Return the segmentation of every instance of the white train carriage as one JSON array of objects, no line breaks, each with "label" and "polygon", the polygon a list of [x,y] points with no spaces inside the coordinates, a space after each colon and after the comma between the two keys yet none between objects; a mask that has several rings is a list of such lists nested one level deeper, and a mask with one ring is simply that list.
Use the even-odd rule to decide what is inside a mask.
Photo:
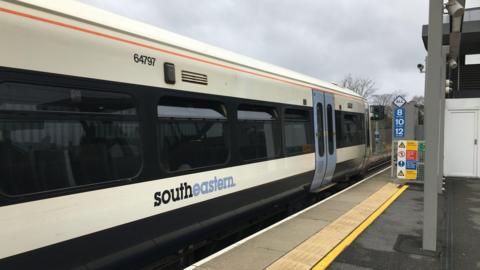
[{"label": "white train carriage", "polygon": [[45,268],[101,268],[117,266],[129,259],[137,259],[148,254],[167,254],[221,226],[268,204],[283,200],[296,193],[316,190],[365,169],[371,152],[368,128],[368,105],[363,98],[349,90],[210,46],[73,1],[0,1],[0,173],[0,269]]}]

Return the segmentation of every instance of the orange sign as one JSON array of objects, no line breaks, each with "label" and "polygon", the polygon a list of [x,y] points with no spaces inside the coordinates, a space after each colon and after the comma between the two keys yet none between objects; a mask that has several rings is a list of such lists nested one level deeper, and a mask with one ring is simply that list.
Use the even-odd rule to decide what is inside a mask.
[{"label": "orange sign", "polygon": [[407,150],[406,153],[406,159],[409,160],[417,160],[417,151],[409,150]]}]

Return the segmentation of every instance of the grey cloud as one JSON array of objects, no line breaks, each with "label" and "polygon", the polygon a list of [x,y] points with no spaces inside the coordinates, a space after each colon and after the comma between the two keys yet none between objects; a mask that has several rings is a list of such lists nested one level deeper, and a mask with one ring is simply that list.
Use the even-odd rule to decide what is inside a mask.
[{"label": "grey cloud", "polygon": [[124,16],[155,25],[161,28],[248,56],[297,71],[327,81],[340,81],[344,75],[349,73],[374,79],[381,93],[399,89],[414,95],[423,93],[424,77],[416,70],[416,64],[422,62],[426,54],[421,39],[421,25],[427,22],[427,1],[409,0],[396,1],[350,0],[323,1],[307,0],[290,1],[270,0],[221,1],[193,0],[145,0],[141,1],[129,0],[82,0],[82,2],[102,8]]}]

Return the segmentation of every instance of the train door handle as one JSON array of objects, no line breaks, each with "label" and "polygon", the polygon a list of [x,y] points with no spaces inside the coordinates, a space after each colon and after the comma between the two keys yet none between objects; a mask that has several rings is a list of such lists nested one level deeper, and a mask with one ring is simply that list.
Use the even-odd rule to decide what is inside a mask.
[{"label": "train door handle", "polygon": [[474,145],[477,145],[478,140],[476,139],[474,139]]}]

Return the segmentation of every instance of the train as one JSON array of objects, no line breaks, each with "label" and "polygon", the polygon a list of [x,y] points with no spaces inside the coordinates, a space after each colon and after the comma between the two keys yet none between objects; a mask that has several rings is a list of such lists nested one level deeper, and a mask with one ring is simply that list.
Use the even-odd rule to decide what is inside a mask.
[{"label": "train", "polygon": [[373,115],[367,100],[348,89],[218,48],[74,1],[9,0],[0,2],[0,182],[0,269],[91,269],[124,268],[129,262],[175,252],[189,243],[210,237],[223,227],[254,215],[266,206],[288,200],[295,194],[315,194],[330,186],[364,173],[370,168],[388,159],[391,141],[391,121],[387,114]]}]

